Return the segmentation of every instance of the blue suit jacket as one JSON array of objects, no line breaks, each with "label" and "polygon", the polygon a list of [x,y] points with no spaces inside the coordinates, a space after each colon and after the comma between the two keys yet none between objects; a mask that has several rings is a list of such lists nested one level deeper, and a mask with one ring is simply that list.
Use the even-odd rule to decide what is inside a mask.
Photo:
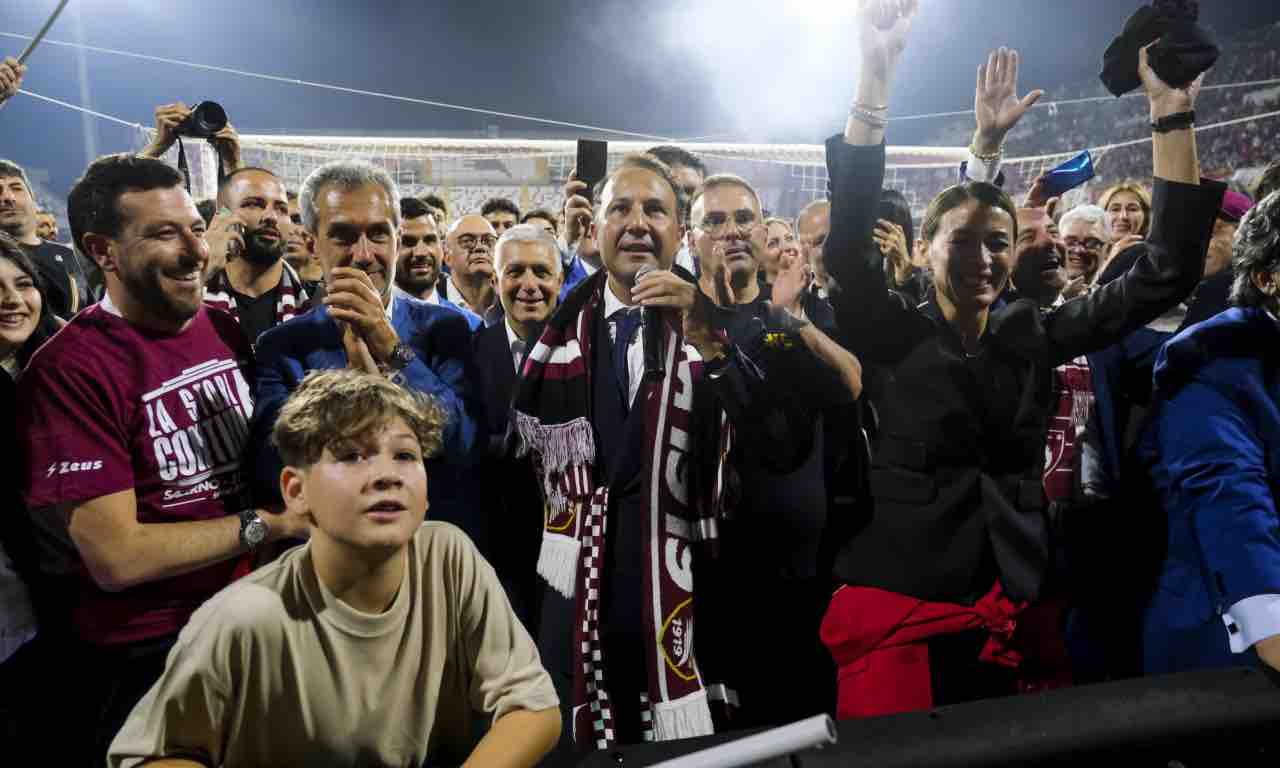
[{"label": "blue suit jacket", "polygon": [[1280,475],[1280,379],[1277,374],[1280,328],[1264,310],[1233,308],[1178,334],[1162,348],[1156,361],[1154,418],[1138,446],[1168,517],[1167,553],[1158,584],[1145,616],[1144,649],[1146,673],[1248,664],[1254,654],[1232,655],[1222,614],[1243,598],[1280,592],[1280,519],[1277,515],[1276,493]]},{"label": "blue suit jacket", "polygon": [[[459,311],[403,296],[395,297],[391,323],[403,343],[412,349],[416,357],[401,373],[411,389],[433,396],[448,414],[441,455],[426,462],[432,482],[428,484],[432,518],[458,523],[464,528],[473,495],[455,481],[458,470],[476,463],[487,447],[480,431],[483,424],[483,401],[474,384],[477,379],[471,349],[469,322]],[[347,360],[338,325],[323,305],[272,328],[260,336],[256,350],[257,376],[251,441],[254,495],[260,504],[279,501],[279,480],[282,462],[270,439],[270,432],[287,397],[311,370],[346,368]]]}]

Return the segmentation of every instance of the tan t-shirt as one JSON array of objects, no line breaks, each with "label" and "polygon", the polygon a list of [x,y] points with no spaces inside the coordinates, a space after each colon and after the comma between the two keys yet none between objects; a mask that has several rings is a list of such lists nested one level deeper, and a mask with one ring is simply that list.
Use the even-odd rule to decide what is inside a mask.
[{"label": "tan t-shirt", "polygon": [[391,608],[381,615],[361,614],[335,598],[316,578],[308,544],[289,551],[276,562],[227,587],[198,609],[181,633],[160,679],[137,705],[110,748],[110,766],[135,766],[147,757],[184,756],[215,766],[355,765],[416,766],[426,761],[461,763],[474,740],[469,731],[474,711],[492,713],[495,719],[515,709],[540,710],[558,707],[557,694],[527,631],[516,618],[494,572],[464,533],[447,523],[426,522],[411,540],[404,580]]}]

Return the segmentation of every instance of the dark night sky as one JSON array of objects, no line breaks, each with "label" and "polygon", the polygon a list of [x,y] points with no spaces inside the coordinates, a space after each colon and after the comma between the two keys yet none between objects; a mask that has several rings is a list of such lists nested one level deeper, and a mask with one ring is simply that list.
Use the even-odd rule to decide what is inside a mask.
[{"label": "dark night sky", "polygon": [[[132,0],[75,0],[50,33],[51,40],[76,40],[73,8],[81,8],[84,41],[93,45],[316,81],[673,137],[731,134],[734,140],[815,143],[839,126],[857,74],[856,34],[847,15],[825,18],[799,9],[843,8],[852,2],[813,0],[772,3],[761,0],[462,2],[303,2],[299,0]],[[1054,88],[1095,78],[1103,50],[1139,0],[924,0],[894,92],[894,111],[900,115],[971,107],[974,70],[988,48],[1003,44],[1020,49],[1025,60],[1022,88]],[[211,98],[224,104],[241,133],[344,133],[418,135],[473,134],[492,122],[507,136],[567,136],[564,131],[516,121],[497,119],[87,52],[85,59],[93,109],[148,124],[155,103]],[[80,115],[60,107],[17,96],[0,114],[0,155],[50,173],[50,188],[62,193],[86,163]],[[35,53],[25,87],[48,96],[79,102],[76,56],[69,48],[46,46]],[[1214,0],[1202,3],[1202,21],[1223,36],[1280,20],[1280,3],[1257,0]],[[55,4],[55,0],[2,3],[0,31],[32,34]],[[128,130],[95,120],[98,152],[126,149],[131,139]],[[899,144],[926,141],[928,122],[896,125],[889,140]],[[0,53],[15,55],[24,41],[0,37]]]}]

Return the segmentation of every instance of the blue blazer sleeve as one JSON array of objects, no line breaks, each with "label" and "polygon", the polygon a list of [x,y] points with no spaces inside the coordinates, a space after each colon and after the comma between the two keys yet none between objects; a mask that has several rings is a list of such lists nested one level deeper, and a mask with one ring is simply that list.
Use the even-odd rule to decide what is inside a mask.
[{"label": "blue blazer sleeve", "polygon": [[[484,416],[482,396],[475,384],[479,379],[473,356],[468,322],[461,314],[446,310],[437,310],[424,322],[409,322],[407,327],[396,327],[401,339],[415,352],[415,359],[400,372],[405,387],[433,396],[448,414],[448,422],[443,433],[443,459],[456,466],[472,466],[483,456],[488,438],[480,434]],[[416,314],[426,308],[414,307],[405,317],[417,320]]]},{"label": "blue blazer sleeve", "polygon": [[249,447],[251,459],[248,465],[252,474],[250,481],[256,505],[279,504],[282,500],[279,483],[283,463],[270,438],[277,416],[288,396],[305,375],[303,360],[287,353],[287,336],[272,329],[261,335],[255,352],[256,364],[255,403]]},{"label": "blue blazer sleeve", "polygon": [[1161,408],[1157,438],[1160,456],[1167,470],[1165,496],[1171,526],[1189,525],[1203,568],[1209,594],[1215,596],[1219,612],[1249,596],[1280,593],[1280,525],[1270,483],[1265,446],[1244,406],[1218,388],[1197,380],[1188,384]]}]

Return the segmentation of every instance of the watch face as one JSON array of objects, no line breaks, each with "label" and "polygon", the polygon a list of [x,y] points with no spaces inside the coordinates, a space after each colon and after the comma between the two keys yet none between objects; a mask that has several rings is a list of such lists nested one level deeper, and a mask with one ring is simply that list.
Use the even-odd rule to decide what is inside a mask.
[{"label": "watch face", "polygon": [[267,532],[267,524],[260,518],[256,516],[245,525],[243,533],[247,544],[252,547],[258,545],[265,539]]}]

